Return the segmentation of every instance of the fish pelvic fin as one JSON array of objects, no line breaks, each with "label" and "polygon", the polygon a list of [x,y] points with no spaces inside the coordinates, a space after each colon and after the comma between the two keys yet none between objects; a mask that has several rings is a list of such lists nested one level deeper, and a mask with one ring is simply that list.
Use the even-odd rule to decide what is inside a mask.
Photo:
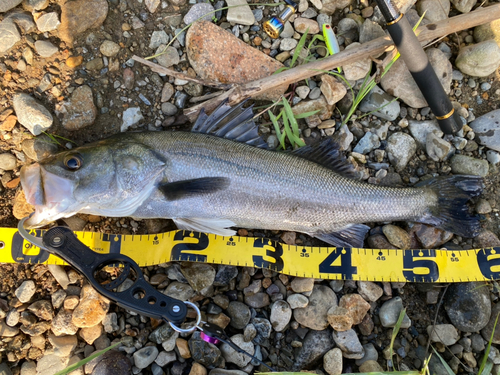
[{"label": "fish pelvic fin", "polygon": [[312,234],[310,235],[336,247],[362,248],[364,243],[364,239],[367,233],[370,229],[370,227],[366,225],[362,224],[352,224],[342,228],[337,231],[329,233],[319,234]]},{"label": "fish pelvic fin", "polygon": [[204,177],[202,178],[165,183],[160,184],[158,188],[163,194],[167,200],[172,201],[190,197],[212,193],[226,189],[230,183],[230,179],[225,177]]},{"label": "fish pelvic fin", "polygon": [[206,233],[210,233],[223,236],[232,236],[236,234],[236,231],[228,228],[227,227],[235,226],[235,223],[230,220],[226,219],[218,219],[196,218],[174,218],[172,219],[179,229]]},{"label": "fish pelvic fin", "polygon": [[359,176],[353,165],[344,157],[340,150],[339,144],[332,140],[330,137],[313,146],[304,146],[293,151],[292,154],[319,164],[335,172],[344,177],[356,179],[360,177]]},{"label": "fish pelvic fin", "polygon": [[472,215],[468,206],[467,202],[472,198],[480,195],[484,187],[482,178],[478,176],[458,175],[446,177],[439,177],[426,180],[416,186],[421,187],[425,187],[430,189],[437,195],[437,203],[429,208],[428,216],[416,221],[433,225],[442,229],[464,237],[472,238],[478,235],[481,228],[478,215]]},{"label": "fish pelvic fin", "polygon": [[254,113],[252,105],[246,108],[243,108],[245,101],[233,107],[229,106],[226,98],[208,117],[203,108],[191,130],[191,132],[208,134],[244,143],[261,148],[268,148],[267,143],[258,135],[258,127],[253,120]]}]

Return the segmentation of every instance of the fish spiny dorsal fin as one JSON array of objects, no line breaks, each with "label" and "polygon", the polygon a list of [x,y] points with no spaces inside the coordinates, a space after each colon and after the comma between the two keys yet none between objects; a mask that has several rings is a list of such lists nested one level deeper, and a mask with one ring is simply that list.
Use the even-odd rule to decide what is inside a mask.
[{"label": "fish spiny dorsal fin", "polygon": [[353,165],[344,157],[340,151],[338,143],[334,142],[332,139],[328,138],[313,146],[304,146],[293,151],[292,154],[319,164],[334,171],[342,176],[355,179],[359,177]]},{"label": "fish spiny dorsal fin", "polygon": [[197,133],[202,133],[214,135],[218,137],[229,139],[255,146],[261,148],[267,148],[267,143],[258,135],[258,127],[253,120],[253,105],[243,109],[246,100],[234,107],[229,106],[226,99],[213,111],[211,115],[207,116],[202,108],[198,118],[191,131]]}]

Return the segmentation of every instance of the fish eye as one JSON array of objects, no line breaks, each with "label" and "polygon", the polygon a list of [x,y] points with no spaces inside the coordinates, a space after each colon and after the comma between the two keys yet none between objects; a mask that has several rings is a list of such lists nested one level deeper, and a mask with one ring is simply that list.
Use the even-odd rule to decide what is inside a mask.
[{"label": "fish eye", "polygon": [[64,164],[66,168],[72,171],[76,171],[76,170],[80,169],[83,164],[83,159],[81,155],[79,154],[72,154],[67,156],[66,156],[64,160]]}]

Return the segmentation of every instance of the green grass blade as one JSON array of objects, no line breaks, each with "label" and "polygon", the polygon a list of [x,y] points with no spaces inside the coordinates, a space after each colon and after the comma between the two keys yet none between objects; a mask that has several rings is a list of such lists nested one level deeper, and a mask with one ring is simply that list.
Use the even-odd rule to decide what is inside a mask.
[{"label": "green grass blade", "polygon": [[[499,317],[500,314],[497,314],[497,315],[492,332],[486,349],[479,369],[478,374],[481,375],[485,369],[487,361],[491,348],[491,346],[498,321]],[[489,374],[489,372],[485,372],[485,374]]]},{"label": "green grass blade", "polygon": [[286,70],[287,70],[291,69],[288,67],[282,66],[284,67],[281,67],[274,72],[273,74],[277,74],[282,72]]},{"label": "green grass blade", "polygon": [[283,111],[282,113],[284,128],[285,131],[287,136],[293,147],[295,146],[294,136],[292,131],[289,125],[288,117],[286,113],[286,112]]},{"label": "green grass blade", "polygon": [[301,119],[306,118],[315,114],[321,111],[319,110],[314,110],[316,111],[305,112],[300,114],[294,115],[295,119]]},{"label": "green grass blade", "polygon": [[393,359],[393,347],[395,339],[401,327],[402,322],[406,313],[406,309],[402,309],[402,310],[399,315],[398,319],[395,326],[394,326],[391,337],[390,346],[390,351],[392,366],[392,368],[396,368],[395,367]]},{"label": "green grass blade", "polygon": [[283,101],[284,109],[286,113],[292,129],[293,133],[296,137],[299,137],[300,135],[298,124],[289,103],[286,99],[283,99]]},{"label": "green grass blade", "polygon": [[270,111],[268,111],[268,113],[272,123],[273,123],[276,134],[277,137],[280,142],[282,148],[285,149],[285,144],[284,140],[285,138],[282,134],[280,130],[280,127],[277,120],[276,116]]},{"label": "green grass blade", "polygon": [[319,34],[315,34],[310,42],[308,46],[309,51],[313,45],[313,44],[316,40],[320,40],[320,41],[324,42],[324,38],[323,36]]},{"label": "green grass blade", "polygon": [[445,368],[448,374],[451,375],[455,375],[455,374],[451,368],[446,362],[439,354],[435,349],[436,348],[432,347],[435,353],[438,357]]},{"label": "green grass blade", "polygon": [[358,120],[362,118],[370,115],[374,113],[379,111],[389,105],[395,101],[399,99],[399,97],[394,98],[394,99],[387,103],[382,106],[381,106],[374,110],[364,114],[358,117]]},{"label": "green grass blade", "polygon": [[490,361],[487,361],[482,371],[478,371],[478,375],[487,375],[491,374],[493,367],[494,364]]},{"label": "green grass blade", "polygon": [[64,375],[68,374],[89,362],[101,355],[114,348],[120,345],[121,343],[122,342],[118,342],[100,351],[96,352],[92,354],[88,357],[74,364],[67,367],[67,368],[56,373],[53,375]]},{"label": "green grass blade", "polygon": [[294,65],[299,56],[301,51],[305,44],[309,29],[308,27],[305,32],[300,39],[295,49],[295,51],[292,60],[290,64],[290,68],[292,68]]}]

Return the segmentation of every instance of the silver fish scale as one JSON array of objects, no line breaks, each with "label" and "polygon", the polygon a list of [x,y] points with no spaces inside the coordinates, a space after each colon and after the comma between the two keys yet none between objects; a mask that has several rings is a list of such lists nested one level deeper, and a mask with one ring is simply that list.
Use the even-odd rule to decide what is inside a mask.
[{"label": "silver fish scale", "polygon": [[144,217],[227,219],[242,227],[260,229],[276,229],[312,233],[328,233],[354,223],[390,221],[404,221],[420,219],[428,215],[429,208],[437,203],[437,195],[428,188],[395,188],[373,185],[342,177],[329,169],[315,163],[285,152],[274,152],[260,149],[240,143],[204,134],[177,132],[131,133],[136,140],[150,147],[166,159],[167,168],[163,177],[170,182],[207,177],[226,177],[230,179],[229,187],[221,191],[167,202],[159,190],[154,192],[132,216],[139,218]]}]

